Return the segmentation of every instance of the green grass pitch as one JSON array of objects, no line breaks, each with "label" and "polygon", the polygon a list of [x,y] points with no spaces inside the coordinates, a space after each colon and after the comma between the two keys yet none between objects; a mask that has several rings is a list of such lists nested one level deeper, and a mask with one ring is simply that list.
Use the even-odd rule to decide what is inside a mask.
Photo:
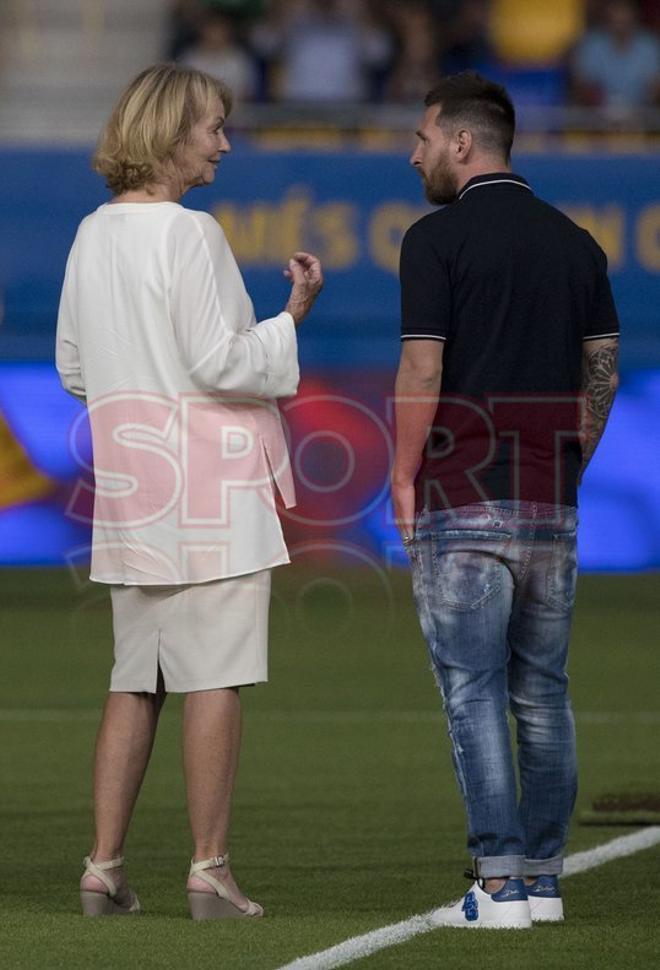
[{"label": "green grass pitch", "polygon": [[[0,687],[1,870],[0,965],[5,968],[202,968],[273,970],[293,959],[450,901],[466,889],[463,812],[451,770],[445,727],[411,601],[407,573],[294,565],[276,571],[272,612],[271,684],[244,691],[244,744],[235,802],[231,844],[234,871],[245,890],[264,905],[268,917],[255,923],[191,923],[184,887],[191,851],[182,784],[179,733],[181,698],[173,695],[165,705],[155,749],[126,846],[128,872],[145,910],[139,918],[92,920],[79,916],[78,884],[82,858],[91,848],[91,762],[95,735],[111,662],[111,622],[107,591],[91,584],[77,591],[68,572],[33,570],[0,572],[3,675]],[[572,694],[577,717],[581,774],[580,809],[605,790],[660,789],[659,672],[660,575],[587,576],[580,579],[570,666]],[[564,884],[567,923],[520,933],[488,934],[438,930],[358,962],[366,968],[579,968],[657,967],[660,851],[656,848],[569,879]],[[630,831],[622,828],[585,828],[574,824],[568,852],[586,849]]]}]

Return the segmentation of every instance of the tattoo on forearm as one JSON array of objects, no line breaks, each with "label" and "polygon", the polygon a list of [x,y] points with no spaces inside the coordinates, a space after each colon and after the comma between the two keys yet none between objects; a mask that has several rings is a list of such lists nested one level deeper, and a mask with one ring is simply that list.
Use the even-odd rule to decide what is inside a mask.
[{"label": "tattoo on forearm", "polygon": [[586,468],[601,438],[618,386],[617,370],[618,344],[613,343],[585,356],[582,386],[585,397],[585,408],[582,432],[582,472]]}]

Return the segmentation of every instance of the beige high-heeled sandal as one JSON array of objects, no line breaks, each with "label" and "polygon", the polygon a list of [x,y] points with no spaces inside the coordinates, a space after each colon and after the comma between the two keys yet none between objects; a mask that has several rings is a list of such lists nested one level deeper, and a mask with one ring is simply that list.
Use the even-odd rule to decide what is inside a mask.
[{"label": "beige high-heeled sandal", "polygon": [[104,862],[93,862],[90,856],[86,856],[83,861],[86,868],[82,878],[88,875],[93,875],[107,886],[108,892],[87,890],[81,889],[80,893],[83,915],[88,916],[104,916],[136,914],[140,912],[140,904],[137,896],[133,890],[127,887],[129,898],[127,903],[118,903],[116,899],[118,888],[111,876],[106,875],[106,871],[123,865],[124,861],[123,856]]},{"label": "beige high-heeled sandal", "polygon": [[195,876],[205,882],[216,891],[212,893],[196,890],[187,891],[192,920],[239,918],[257,918],[263,916],[263,909],[259,904],[249,900],[247,910],[241,908],[225,885],[203,870],[211,868],[223,868],[229,862],[229,853],[219,856],[197,862],[191,861],[189,876]]}]

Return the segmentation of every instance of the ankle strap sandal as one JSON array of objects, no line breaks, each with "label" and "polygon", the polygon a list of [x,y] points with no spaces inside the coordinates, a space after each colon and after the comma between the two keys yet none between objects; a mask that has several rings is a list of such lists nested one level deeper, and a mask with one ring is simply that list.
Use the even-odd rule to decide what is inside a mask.
[{"label": "ankle strap sandal", "polygon": [[212,868],[223,868],[227,866],[229,861],[229,853],[218,856],[196,862],[192,859],[188,877],[194,876],[209,885],[214,891],[214,893],[189,889],[187,892],[192,920],[239,918],[257,918],[263,916],[263,908],[252,900],[247,900],[247,910],[236,898],[226,885],[204,870]]},{"label": "ankle strap sandal", "polygon": [[94,876],[106,886],[107,892],[81,889],[80,893],[83,915],[90,916],[130,915],[140,913],[140,905],[137,895],[130,887],[120,890],[111,876],[107,874],[109,870],[121,867],[124,863],[124,856],[103,862],[93,862],[90,856],[86,856],[83,860],[85,868],[82,878],[89,875]]}]

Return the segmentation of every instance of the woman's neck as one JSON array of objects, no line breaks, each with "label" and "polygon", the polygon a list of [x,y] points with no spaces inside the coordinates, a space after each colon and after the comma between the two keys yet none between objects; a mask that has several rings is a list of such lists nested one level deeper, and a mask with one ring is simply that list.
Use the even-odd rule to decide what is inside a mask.
[{"label": "woman's neck", "polygon": [[115,196],[110,203],[147,203],[170,202],[178,202],[182,196],[183,192],[180,187],[173,182],[166,183],[155,183],[133,190],[129,190]]}]

